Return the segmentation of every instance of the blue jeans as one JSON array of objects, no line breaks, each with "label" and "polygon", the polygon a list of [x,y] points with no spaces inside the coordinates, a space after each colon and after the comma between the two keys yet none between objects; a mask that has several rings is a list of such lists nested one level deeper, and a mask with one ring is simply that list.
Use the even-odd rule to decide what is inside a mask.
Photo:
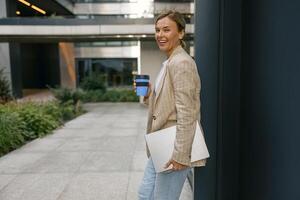
[{"label": "blue jeans", "polygon": [[180,196],[182,189],[188,173],[192,168],[188,168],[178,171],[172,171],[157,173],[155,171],[152,160],[150,157],[145,168],[144,176],[139,189],[138,194],[139,200],[178,200]]}]

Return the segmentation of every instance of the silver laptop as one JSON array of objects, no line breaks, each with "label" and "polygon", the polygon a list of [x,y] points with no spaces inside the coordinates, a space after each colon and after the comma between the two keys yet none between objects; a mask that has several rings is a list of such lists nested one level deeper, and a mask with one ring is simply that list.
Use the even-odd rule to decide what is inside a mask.
[{"label": "silver laptop", "polygon": [[[150,134],[145,135],[146,142],[148,146],[154,165],[155,169],[157,173],[167,171],[173,166],[169,166],[166,170],[165,165],[171,158],[173,151],[174,147],[174,143],[176,136],[176,125],[168,128],[157,131]],[[195,135],[192,146],[191,158],[191,162],[193,162],[204,159],[209,157],[209,153],[204,139],[202,130],[197,122],[196,130]]]}]

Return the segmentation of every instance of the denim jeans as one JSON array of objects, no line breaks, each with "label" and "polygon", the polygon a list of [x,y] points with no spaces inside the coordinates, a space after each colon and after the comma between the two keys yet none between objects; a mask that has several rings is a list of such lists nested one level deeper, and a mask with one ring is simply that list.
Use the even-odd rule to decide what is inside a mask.
[{"label": "denim jeans", "polygon": [[139,200],[178,200],[180,196],[182,189],[188,173],[192,168],[187,168],[182,170],[176,171],[171,171],[156,173],[154,168],[153,163],[150,157],[145,168],[144,176],[141,183],[138,193]]}]

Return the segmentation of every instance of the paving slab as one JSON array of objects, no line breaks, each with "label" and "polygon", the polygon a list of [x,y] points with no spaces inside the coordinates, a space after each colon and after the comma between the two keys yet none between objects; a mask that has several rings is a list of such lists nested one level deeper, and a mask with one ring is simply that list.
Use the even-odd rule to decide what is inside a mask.
[{"label": "paving slab", "polygon": [[85,137],[90,138],[98,138],[103,136],[107,133],[108,129],[107,128],[95,129],[90,129],[92,128],[86,129],[79,129],[65,128],[61,128],[63,129],[56,130],[55,129],[54,134],[48,135],[47,138],[76,138],[80,137],[81,138]]},{"label": "paving slab", "polygon": [[99,143],[99,145],[94,149],[98,151],[104,152],[108,151],[109,152],[116,152],[122,155],[122,153],[127,153],[125,152],[133,153],[135,149],[136,139],[136,137],[126,137],[123,136],[119,137],[106,137],[102,139]]},{"label": "paving slab", "polygon": [[17,175],[0,175],[0,191],[12,181],[16,176]]},{"label": "paving slab", "polygon": [[137,172],[141,171],[142,172],[144,171],[146,164],[148,160],[147,156],[145,156],[145,151],[135,151],[133,158],[132,165],[132,171]]},{"label": "paving slab", "polygon": [[127,172],[113,172],[109,173],[81,173],[72,179],[69,184],[61,194],[58,200],[115,200],[119,200],[126,199],[128,181],[129,173]]},{"label": "paving slab", "polygon": [[45,156],[37,162],[27,167],[24,171],[26,173],[75,173],[80,167],[91,153],[92,152],[59,152],[55,151]]},{"label": "paving slab", "polygon": [[55,150],[62,145],[68,141],[66,139],[56,138],[39,138],[25,145],[21,148],[20,149],[21,152],[41,152],[50,152]]},{"label": "paving slab", "polygon": [[18,176],[7,186],[1,191],[0,195],[0,199],[17,200],[50,200],[57,199],[71,179],[72,176],[69,174],[23,174]]},{"label": "paving slab", "polygon": [[144,172],[143,171],[137,172],[139,171],[133,171],[130,173],[129,180],[127,196],[127,200],[137,200],[137,193],[138,189],[143,177]]},{"label": "paving slab", "polygon": [[122,152],[123,153],[117,152],[93,152],[86,160],[85,162],[80,168],[79,172],[129,172],[133,157],[132,152],[128,153]]},{"label": "paving slab", "polygon": [[13,152],[5,156],[0,159],[0,175],[5,174],[17,174],[21,173],[30,166],[37,162],[40,159],[44,156],[48,154],[46,153],[25,153],[17,152]]},{"label": "paving slab", "polygon": [[[144,136],[146,131],[147,113],[147,109],[139,103],[93,103],[83,105],[88,112],[67,123],[43,138],[37,139],[10,153],[0,158],[0,200],[7,200],[121,200],[137,200],[137,191],[142,178],[147,160]],[[187,181],[180,197],[180,200],[193,200],[191,189]]]},{"label": "paving slab", "polygon": [[101,145],[103,142],[103,137],[97,138],[99,137],[94,138],[86,137],[77,137],[75,138],[70,138],[69,141],[57,148],[56,151],[63,152],[78,152],[93,151],[97,149],[99,145]]}]

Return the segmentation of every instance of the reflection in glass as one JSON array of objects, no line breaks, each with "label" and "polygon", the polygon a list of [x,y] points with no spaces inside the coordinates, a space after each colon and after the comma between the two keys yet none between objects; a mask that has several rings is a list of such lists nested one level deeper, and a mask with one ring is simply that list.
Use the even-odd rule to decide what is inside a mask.
[{"label": "reflection in glass", "polygon": [[132,86],[133,82],[133,73],[137,71],[137,58],[102,58],[100,59],[83,59],[77,60],[77,85],[79,85],[85,77],[94,74],[98,74],[102,76],[105,82],[108,87],[125,87]]}]

